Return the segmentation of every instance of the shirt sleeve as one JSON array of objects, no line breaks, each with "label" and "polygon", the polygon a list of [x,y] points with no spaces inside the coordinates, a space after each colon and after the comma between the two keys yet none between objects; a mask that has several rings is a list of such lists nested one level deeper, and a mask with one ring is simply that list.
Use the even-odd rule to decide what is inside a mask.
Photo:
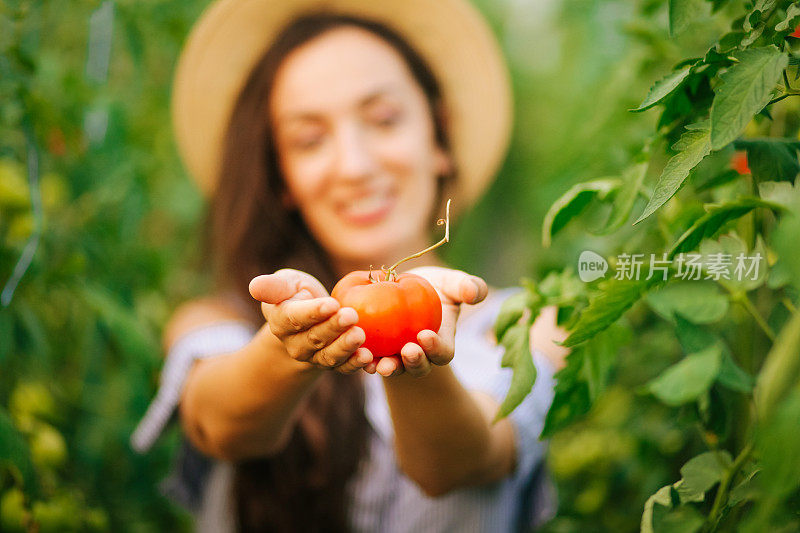
[{"label": "shirt sleeve", "polygon": [[131,447],[140,454],[150,449],[169,421],[179,402],[187,376],[195,360],[230,353],[240,349],[250,342],[256,332],[251,324],[240,321],[226,321],[193,330],[178,339],[172,346],[167,355],[161,375],[159,388],[156,395],[131,436]]}]

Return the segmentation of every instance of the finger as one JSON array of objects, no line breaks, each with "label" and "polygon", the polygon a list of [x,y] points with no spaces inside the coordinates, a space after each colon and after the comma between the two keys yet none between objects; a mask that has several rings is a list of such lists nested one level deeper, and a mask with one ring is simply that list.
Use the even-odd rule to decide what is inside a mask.
[{"label": "finger", "polygon": [[340,309],[340,304],[334,299],[329,297],[304,300],[300,299],[288,301],[272,306],[268,311],[267,320],[273,333],[280,338],[303,331],[328,319]]},{"label": "finger", "polygon": [[396,356],[384,356],[378,362],[376,368],[376,372],[384,377],[388,377],[402,373],[403,369],[402,364],[400,361],[400,357]]},{"label": "finger", "polygon": [[314,363],[327,368],[334,368],[343,364],[352,356],[365,340],[366,336],[363,329],[354,325],[337,338],[330,344],[322,349],[314,353],[310,360]]},{"label": "finger", "polygon": [[265,303],[278,304],[290,298],[305,288],[313,297],[323,297],[328,295],[321,283],[312,276],[300,271],[291,269],[282,269],[272,274],[259,276],[250,281],[249,288],[250,294],[256,299]]},{"label": "finger", "polygon": [[417,336],[418,343],[431,363],[438,365],[445,365],[450,363],[454,356],[454,346],[450,336],[439,335],[431,330],[422,330]]},{"label": "finger", "polygon": [[463,271],[439,267],[419,267],[408,271],[425,277],[431,282],[446,302],[475,304],[485,299],[488,293],[488,286],[482,278],[467,273]]},{"label": "finger", "polygon": [[417,343],[406,343],[401,350],[402,363],[405,371],[414,377],[422,377],[428,374],[431,369],[431,363],[422,348]]},{"label": "finger", "polygon": [[373,356],[373,360],[364,367],[364,371],[368,373],[369,374],[376,374],[377,364],[380,360],[380,358],[374,358]]},{"label": "finger", "polygon": [[482,301],[488,293],[488,286],[482,278],[459,271],[454,271],[446,276],[443,285],[441,289],[445,296],[458,303],[476,304]]},{"label": "finger", "polygon": [[[306,360],[322,349],[332,344],[335,340],[358,322],[358,315],[354,309],[349,307],[340,309],[326,320],[296,334],[287,337],[284,342],[292,356],[301,360]],[[348,352],[353,352],[358,345]]]},{"label": "finger", "polygon": [[367,348],[359,347],[352,356],[340,366],[336,367],[336,371],[346,374],[350,374],[360,369],[365,369],[365,367],[373,362],[373,355]]}]

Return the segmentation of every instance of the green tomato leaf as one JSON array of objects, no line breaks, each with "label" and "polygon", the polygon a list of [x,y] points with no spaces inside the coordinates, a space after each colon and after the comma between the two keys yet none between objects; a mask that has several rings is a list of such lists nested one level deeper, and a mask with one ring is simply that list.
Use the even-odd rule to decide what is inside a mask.
[{"label": "green tomato leaf", "polygon": [[671,508],[672,504],[671,493],[672,489],[672,485],[666,485],[648,498],[645,504],[640,527],[641,533],[654,533],[654,528],[653,519],[656,503],[664,507]]},{"label": "green tomato leaf", "polygon": [[616,364],[620,347],[630,340],[630,330],[616,323],[604,331],[598,334],[587,342],[583,350],[584,358],[581,376],[588,385],[590,399],[593,403],[605,389],[610,377],[611,372]]},{"label": "green tomato leaf", "polygon": [[750,393],[753,389],[755,381],[754,377],[742,369],[735,361],[727,348],[723,349],[720,371],[717,380],[720,384],[733,391],[745,393]]},{"label": "green tomato leaf", "polygon": [[718,375],[721,362],[721,347],[715,344],[698,353],[689,355],[679,362],[665,370],[662,374],[647,384],[646,389],[664,403],[671,406],[678,406],[695,400],[709,389]]},{"label": "green tomato leaf", "polygon": [[629,110],[633,112],[642,112],[655,106],[676,90],[689,75],[694,64],[690,64],[672,72],[655,83],[650,89],[642,103],[637,108]]},{"label": "green tomato leaf", "polygon": [[690,129],[683,134],[678,142],[673,147],[678,153],[669,160],[657,182],[653,194],[640,217],[633,223],[636,224],[647,218],[671,198],[679,189],[691,171],[711,151],[709,131],[701,126],[701,129]]},{"label": "green tomato leaf", "polygon": [[797,24],[796,18],[800,17],[800,2],[795,2],[787,8],[785,19],[776,25],[774,29],[778,32],[793,31]]},{"label": "green tomato leaf", "polygon": [[542,439],[551,437],[555,433],[588,413],[592,405],[588,386],[582,372],[585,357],[584,346],[579,346],[572,350],[566,357],[566,366],[555,375],[556,382],[552,404],[546,415],[544,426],[541,435]]},{"label": "green tomato leaf", "polygon": [[682,483],[677,489],[682,501],[689,502],[704,501],[705,493],[722,480],[732,463],[731,455],[726,451],[709,451],[701,454],[691,459],[681,467]]},{"label": "green tomato leaf", "polygon": [[656,291],[651,292],[647,295],[646,300],[653,310],[667,320],[673,320],[673,315],[679,315],[683,318],[696,324],[710,324],[718,321],[725,316],[729,308],[729,301],[727,296],[721,292],[717,284],[709,281],[677,281],[668,284]]},{"label": "green tomato leaf", "polygon": [[711,109],[711,147],[715,150],[720,149],[736,139],[753,116],[762,110],[771,98],[772,93],[779,81],[782,73],[788,64],[788,56],[773,45],[767,47],[742,50],[736,54],[737,63],[720,76],[720,81]]},{"label": "green tomato leaf", "polygon": [[748,32],[752,30],[758,23],[762,22],[761,18],[765,12],[770,10],[778,0],[756,0],[755,4],[751,11],[746,16],[743,23],[743,29]]},{"label": "green tomato leaf", "polygon": [[762,470],[753,463],[750,463],[743,468],[744,479],[731,489],[729,496],[729,506],[733,507],[744,501],[749,501],[757,498],[758,494],[758,489],[753,481],[755,477]]},{"label": "green tomato leaf", "polygon": [[618,319],[652,287],[661,282],[659,277],[655,276],[650,279],[631,280],[614,278],[602,281],[599,285],[599,293],[590,298],[589,305],[582,312],[577,322],[571,330],[571,334],[561,345],[571,347],[586,341],[607,328]]},{"label": "green tomato leaf", "polygon": [[706,14],[705,2],[701,0],[669,0],[668,6],[669,8],[669,33],[671,37],[683,32],[691,23]]},{"label": "green tomato leaf", "polygon": [[515,324],[508,329],[500,342],[506,351],[501,366],[514,369],[509,390],[500,406],[494,420],[499,420],[509,415],[524,399],[530,392],[534,384],[537,373],[532,357],[529,341],[529,335],[530,325],[525,320]]},{"label": "green tomato leaf", "polygon": [[625,170],[622,177],[623,186],[616,196],[614,202],[612,211],[606,224],[597,234],[608,234],[622,227],[628,219],[633,209],[635,201],[642,187],[649,165],[649,161],[645,161],[634,165]]},{"label": "green tomato leaf", "polygon": [[603,200],[612,192],[617,190],[622,182],[618,179],[609,178],[591,181],[574,185],[551,206],[544,218],[542,232],[542,238],[543,246],[549,247],[554,236],[571,220],[580,214],[593,198]]},{"label": "green tomato leaf", "polygon": [[537,291],[545,301],[544,305],[575,305],[577,302],[585,300],[586,292],[586,284],[581,281],[571,270],[567,269],[560,272],[552,271],[538,284]]},{"label": "green tomato leaf", "polygon": [[752,139],[736,141],[735,146],[737,150],[746,150],[748,164],[753,176],[758,182],[776,180],[793,181],[800,171],[800,165],[798,161],[797,153],[800,148],[800,142],[787,139],[767,139]]},{"label": "green tomato leaf", "polygon": [[777,182],[773,181],[769,181],[758,184],[759,196],[763,199],[778,204],[782,205],[788,209],[792,207],[792,200],[798,196],[798,189],[791,183],[784,181]]},{"label": "green tomato leaf", "polygon": [[791,388],[796,385],[800,376],[800,331],[800,313],[795,313],[783,327],[768,354],[760,370],[754,392],[754,398],[759,415],[762,420],[767,420],[781,400],[785,397]]},{"label": "green tomato leaf", "polygon": [[722,342],[719,336],[706,328],[695,324],[684,318],[679,314],[675,314],[674,317],[676,324],[676,335],[685,353],[689,354],[701,351],[716,343]]},{"label": "green tomato leaf", "polygon": [[705,518],[698,510],[691,506],[681,506],[667,512],[657,517],[654,521],[655,530],[659,533],[697,533],[705,522]]},{"label": "green tomato leaf", "polygon": [[527,290],[521,290],[508,297],[502,304],[494,325],[494,331],[496,339],[502,339],[510,327],[519,321],[528,307],[530,298]]},{"label": "green tomato leaf", "polygon": [[[682,478],[674,484],[663,487],[647,500],[641,522],[641,531],[659,532],[668,531],[682,532],[687,531],[697,531],[704,521],[702,516],[691,506],[685,504],[705,501],[705,493],[722,480],[732,463],[731,455],[725,451],[719,452],[707,452],[690,459],[681,469]],[[677,499],[673,496],[677,492]],[[661,507],[655,508],[658,503]]]},{"label": "green tomato leaf", "polygon": [[669,257],[674,258],[677,254],[693,251],[704,238],[711,238],[720,230],[725,223],[743,216],[758,207],[765,207],[779,212],[785,210],[784,206],[755,197],[745,196],[729,202],[714,204],[708,204],[704,206],[707,212],[693,223],[691,227],[684,232],[669,252]]}]

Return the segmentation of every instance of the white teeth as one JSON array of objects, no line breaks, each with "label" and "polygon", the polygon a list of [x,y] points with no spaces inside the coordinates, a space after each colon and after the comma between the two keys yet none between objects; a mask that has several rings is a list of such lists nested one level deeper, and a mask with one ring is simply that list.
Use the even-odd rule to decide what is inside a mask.
[{"label": "white teeth", "polygon": [[374,195],[371,196],[348,202],[344,205],[344,213],[351,216],[366,216],[385,208],[388,202],[388,197],[385,195]]}]

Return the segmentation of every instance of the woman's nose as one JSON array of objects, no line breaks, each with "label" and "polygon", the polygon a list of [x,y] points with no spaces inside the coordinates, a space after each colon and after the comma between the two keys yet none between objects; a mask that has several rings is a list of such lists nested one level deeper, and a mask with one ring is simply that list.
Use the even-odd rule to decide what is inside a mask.
[{"label": "woman's nose", "polygon": [[367,178],[375,171],[375,162],[363,130],[353,123],[341,125],[337,137],[335,163],[335,171],[338,177],[349,180],[359,180]]}]

